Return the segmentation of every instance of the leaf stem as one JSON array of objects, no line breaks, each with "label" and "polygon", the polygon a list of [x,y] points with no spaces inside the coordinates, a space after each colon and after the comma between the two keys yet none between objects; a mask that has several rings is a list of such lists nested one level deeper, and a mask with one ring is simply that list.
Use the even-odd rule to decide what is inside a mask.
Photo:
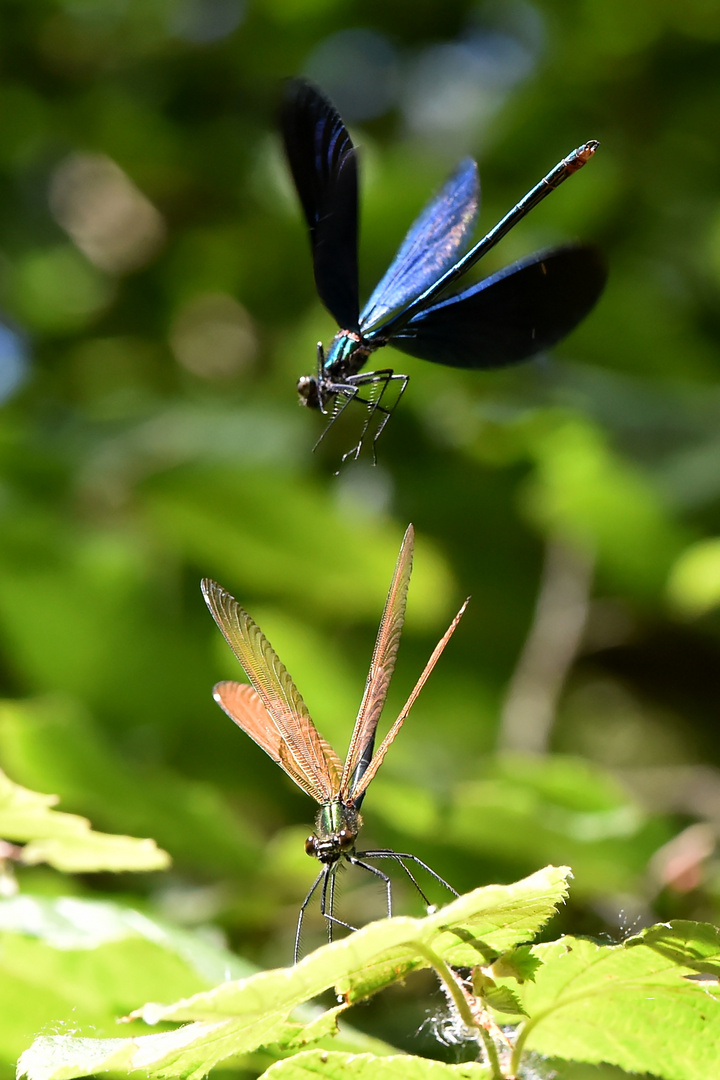
[{"label": "leaf stem", "polygon": [[445,986],[463,1022],[467,1028],[477,1030],[483,1042],[487,1057],[491,1070],[492,1080],[506,1080],[500,1062],[495,1044],[490,1034],[478,1020],[467,994],[461,985],[457,977],[449,965],[428,946],[421,942],[416,942],[415,947],[434,969]]}]

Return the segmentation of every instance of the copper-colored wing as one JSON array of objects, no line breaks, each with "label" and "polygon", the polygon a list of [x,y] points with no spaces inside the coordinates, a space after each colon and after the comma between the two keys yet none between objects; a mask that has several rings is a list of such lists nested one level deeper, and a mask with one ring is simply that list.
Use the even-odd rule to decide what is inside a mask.
[{"label": "copper-colored wing", "polygon": [[[337,796],[341,766],[336,753],[319,734],[304,702],[291,677],[260,628],[230,594],[215,582],[207,578],[202,580],[202,591],[211,614],[245,671],[263,708],[242,689],[242,684],[220,682],[215,692],[216,700],[238,725],[244,729],[291,777],[299,786],[321,804]],[[235,691],[219,688],[238,687]]]},{"label": "copper-colored wing", "polygon": [[351,797],[354,802],[361,798],[380,767],[387,751],[394,740],[404,721],[446,645],[457,626],[469,602],[469,597],[463,604],[444,635],[435,648],[421,676],[401,712],[375,753],[372,760],[352,792]]},{"label": "copper-colored wing", "polygon": [[404,619],[407,593],[412,567],[412,559],[414,544],[414,528],[409,524],[403,539],[381,621],[367,678],[363,697],[353,731],[340,783],[340,798],[353,797],[362,774],[369,764],[376,730],[384,705],[395,664]]},{"label": "copper-colored wing", "polygon": [[[317,780],[300,769],[287,740],[273,721],[259,695],[250,684],[226,681],[216,684],[213,690],[214,699],[234,722],[243,730],[309,795],[319,801],[324,801],[326,797],[318,786]],[[336,758],[335,751],[315,732],[325,754]],[[336,778],[339,774],[340,763],[337,759]]]}]

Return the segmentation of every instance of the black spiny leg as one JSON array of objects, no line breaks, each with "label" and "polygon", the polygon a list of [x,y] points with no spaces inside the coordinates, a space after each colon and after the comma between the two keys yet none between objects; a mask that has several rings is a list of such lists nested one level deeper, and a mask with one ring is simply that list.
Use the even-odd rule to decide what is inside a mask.
[{"label": "black spiny leg", "polygon": [[[392,368],[361,374],[348,378],[348,385],[354,387],[355,393],[345,404],[344,409],[351,399],[367,406],[367,414],[357,444],[342,456],[342,463],[348,459],[357,460],[362,450],[371,423],[376,413],[381,414],[382,418],[373,437],[373,465],[377,464],[376,445],[378,440],[399,402],[409,381],[409,377],[403,374],[395,374]],[[389,408],[381,404],[391,382],[401,383],[396,399]],[[369,390],[368,397],[361,397],[359,391],[367,386]]]}]

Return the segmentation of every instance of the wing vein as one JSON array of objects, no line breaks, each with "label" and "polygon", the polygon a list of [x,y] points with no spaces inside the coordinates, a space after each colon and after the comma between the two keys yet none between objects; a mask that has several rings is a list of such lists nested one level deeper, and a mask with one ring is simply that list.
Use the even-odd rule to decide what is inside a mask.
[{"label": "wing vein", "polygon": [[[237,716],[228,707],[238,700],[236,693],[227,692],[225,697],[215,697],[231,718],[280,764],[296,783],[319,802],[327,801],[337,794],[341,767],[337,754],[319,734],[305,704],[290,675],[261,630],[248,614],[227,591],[209,578],[202,581],[203,595],[217,625],[243,667],[278,738],[262,735],[262,716],[253,705],[251,712],[243,711]],[[220,683],[219,687],[242,686],[236,683]],[[243,704],[247,705],[248,699],[242,698]]]},{"label": "wing vein", "polygon": [[369,763],[376,730],[385,702],[397,655],[404,620],[407,594],[411,572],[414,543],[414,530],[411,524],[406,531],[400,550],[379,628],[362,700],[351,738],[350,745],[340,781],[341,799],[352,795],[351,788],[356,785],[360,778],[356,771]]}]

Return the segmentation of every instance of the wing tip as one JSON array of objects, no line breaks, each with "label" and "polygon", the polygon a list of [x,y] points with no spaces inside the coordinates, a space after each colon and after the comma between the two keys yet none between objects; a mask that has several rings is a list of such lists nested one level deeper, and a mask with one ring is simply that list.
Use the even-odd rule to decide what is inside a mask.
[{"label": "wing tip", "polygon": [[220,680],[212,687],[212,695],[215,701],[219,704],[221,704],[223,699],[223,695],[230,687],[246,687],[251,690],[253,689],[249,683],[240,683],[235,680]]},{"label": "wing tip", "polygon": [[475,159],[467,154],[459,163],[453,175],[469,177],[471,181],[475,180],[479,182],[479,167]]},{"label": "wing tip", "polygon": [[201,591],[206,601],[209,605],[218,600],[226,601],[227,600],[234,600],[234,598],[226,589],[213,579],[205,576],[201,581]]},{"label": "wing tip", "polygon": [[216,617],[215,613],[225,594],[225,590],[214,580],[205,576],[201,581],[201,591],[207,607],[215,619]]}]

